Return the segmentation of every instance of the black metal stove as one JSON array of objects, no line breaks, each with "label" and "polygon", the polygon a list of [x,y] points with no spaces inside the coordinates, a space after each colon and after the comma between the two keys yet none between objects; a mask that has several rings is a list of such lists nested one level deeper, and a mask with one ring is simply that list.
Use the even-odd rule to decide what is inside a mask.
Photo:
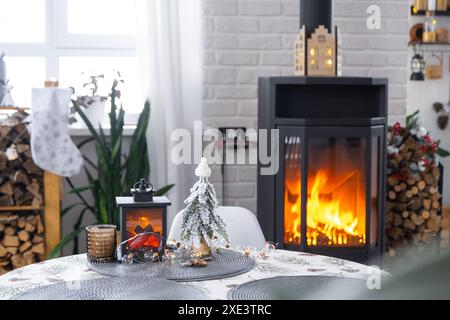
[{"label": "black metal stove", "polygon": [[258,176],[258,218],[267,239],[279,243],[279,248],[316,253],[368,263],[380,263],[383,251],[384,225],[383,221],[385,185],[387,106],[387,79],[342,77],[324,78],[300,77],[273,77],[259,79],[259,129],[279,129],[279,170],[276,176]]}]

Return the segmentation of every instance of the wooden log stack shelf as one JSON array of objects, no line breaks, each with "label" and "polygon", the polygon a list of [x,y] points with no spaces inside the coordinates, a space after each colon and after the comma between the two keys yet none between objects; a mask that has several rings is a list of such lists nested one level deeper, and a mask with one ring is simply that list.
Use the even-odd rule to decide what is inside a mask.
[{"label": "wooden log stack shelf", "polygon": [[398,255],[400,251],[406,250],[415,252],[434,251],[440,249],[439,241],[442,225],[442,202],[439,184],[441,172],[435,157],[438,145],[428,134],[415,133],[418,129],[405,128],[397,125],[389,131],[387,194],[387,200],[385,221],[386,225],[386,249],[387,257],[393,257]]},{"label": "wooden log stack shelf", "polygon": [[27,125],[22,121],[29,115],[23,110],[18,110],[5,120],[0,121],[0,274],[27,264],[43,260],[48,252],[59,243],[61,235],[60,208],[61,194],[61,178],[49,172],[44,171],[34,164],[31,153],[30,142],[30,135]]},{"label": "wooden log stack shelf", "polygon": [[31,212],[26,214],[23,212],[20,214],[4,214],[0,215],[0,234],[2,234],[0,244],[0,274],[3,274],[13,269],[22,267],[29,264],[45,259],[45,255],[44,228],[40,214]]},{"label": "wooden log stack shelf", "polygon": [[417,179],[411,178],[406,181],[400,181],[393,177],[389,177],[388,182],[389,187],[386,220],[386,233],[388,240],[388,252],[389,256],[395,256],[397,248],[402,246],[413,245],[420,249],[424,249],[434,243],[441,228],[441,195],[438,190],[438,184],[440,173],[437,167],[430,172],[422,175]]}]

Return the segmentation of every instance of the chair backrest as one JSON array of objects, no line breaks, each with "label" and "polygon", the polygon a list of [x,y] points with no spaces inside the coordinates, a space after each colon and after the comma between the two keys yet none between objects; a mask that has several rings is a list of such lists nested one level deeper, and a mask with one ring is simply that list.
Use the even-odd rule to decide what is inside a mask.
[{"label": "chair backrest", "polygon": [[[265,239],[260,226],[256,217],[251,211],[241,207],[218,207],[217,214],[222,217],[226,225],[226,228],[231,246],[249,246],[259,248],[263,248],[265,244]],[[169,234],[168,239],[174,239],[179,240],[181,235],[181,230],[183,210],[175,216]]]}]

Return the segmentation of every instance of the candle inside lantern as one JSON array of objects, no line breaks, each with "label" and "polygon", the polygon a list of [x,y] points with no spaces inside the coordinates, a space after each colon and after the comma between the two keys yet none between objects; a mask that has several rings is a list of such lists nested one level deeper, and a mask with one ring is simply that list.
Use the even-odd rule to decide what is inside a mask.
[{"label": "candle inside lantern", "polygon": [[87,255],[89,261],[96,262],[106,262],[111,261],[115,259],[116,239],[116,235],[117,227],[114,225],[92,225],[86,227],[86,231]]}]

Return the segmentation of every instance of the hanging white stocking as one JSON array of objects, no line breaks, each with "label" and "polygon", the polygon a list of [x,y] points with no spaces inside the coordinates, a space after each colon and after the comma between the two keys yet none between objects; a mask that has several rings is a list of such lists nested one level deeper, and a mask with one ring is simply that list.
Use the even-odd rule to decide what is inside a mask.
[{"label": "hanging white stocking", "polygon": [[31,144],[32,156],[35,163],[41,168],[61,176],[68,177],[79,173],[83,164],[83,160],[80,152],[73,143],[70,137],[69,130],[69,111],[71,91],[67,89],[51,88],[33,89],[32,94],[32,103]]}]

